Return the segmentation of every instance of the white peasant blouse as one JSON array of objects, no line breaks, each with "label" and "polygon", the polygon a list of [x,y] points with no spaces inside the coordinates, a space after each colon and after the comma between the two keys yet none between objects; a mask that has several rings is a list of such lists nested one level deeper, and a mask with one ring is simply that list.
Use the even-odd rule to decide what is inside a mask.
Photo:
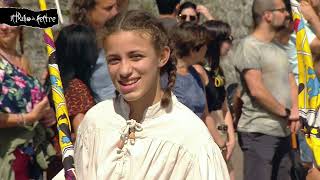
[{"label": "white peasant blouse", "polygon": [[[175,180],[185,179],[196,180],[228,180],[229,176],[226,164],[218,147],[213,140],[208,130],[203,122],[190,110],[178,101],[174,95],[172,98],[173,103],[171,107],[165,109],[160,107],[160,102],[155,104],[147,109],[144,114],[143,120],[139,124],[136,120],[129,119],[129,106],[120,95],[118,98],[101,102],[88,111],[83,120],[79,128],[75,148],[75,169],[78,180],[87,179],[93,180],[97,179],[124,180],[150,180],[155,179],[162,180],[166,180],[170,179]],[[129,129],[135,129],[135,138],[128,139]],[[118,148],[120,139],[124,140],[122,144],[122,149]]]}]

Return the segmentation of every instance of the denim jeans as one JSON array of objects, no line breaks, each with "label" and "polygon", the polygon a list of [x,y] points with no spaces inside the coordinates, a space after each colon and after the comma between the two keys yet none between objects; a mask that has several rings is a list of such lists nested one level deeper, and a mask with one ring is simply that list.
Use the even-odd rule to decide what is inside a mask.
[{"label": "denim jeans", "polygon": [[302,162],[307,163],[313,163],[313,155],[306,142],[304,134],[301,132],[298,133],[298,138],[300,153],[300,158]]}]

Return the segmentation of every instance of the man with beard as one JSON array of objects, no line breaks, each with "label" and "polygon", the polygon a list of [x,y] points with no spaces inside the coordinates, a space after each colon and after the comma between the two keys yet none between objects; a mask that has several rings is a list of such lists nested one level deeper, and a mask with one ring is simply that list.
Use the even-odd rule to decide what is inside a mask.
[{"label": "man with beard", "polygon": [[238,125],[239,142],[244,155],[244,179],[251,180],[290,179],[290,170],[291,164],[289,156],[290,147],[290,128],[292,132],[296,131],[300,124],[298,120],[297,93],[298,93],[293,74],[290,69],[286,53],[273,42],[276,33],[286,27],[289,22],[289,14],[282,0],[254,0],[252,9],[253,19],[255,27],[253,33],[242,40],[235,53],[235,66],[240,75],[242,89],[241,98],[243,102],[242,113]]}]

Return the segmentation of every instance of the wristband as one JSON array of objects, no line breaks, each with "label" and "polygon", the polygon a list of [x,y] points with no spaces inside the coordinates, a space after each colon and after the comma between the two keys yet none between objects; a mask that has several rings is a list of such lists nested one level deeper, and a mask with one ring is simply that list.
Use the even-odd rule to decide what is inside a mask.
[{"label": "wristband", "polygon": [[281,116],[282,118],[287,119],[288,119],[291,114],[291,110],[287,108],[285,108],[286,114],[285,116]]}]

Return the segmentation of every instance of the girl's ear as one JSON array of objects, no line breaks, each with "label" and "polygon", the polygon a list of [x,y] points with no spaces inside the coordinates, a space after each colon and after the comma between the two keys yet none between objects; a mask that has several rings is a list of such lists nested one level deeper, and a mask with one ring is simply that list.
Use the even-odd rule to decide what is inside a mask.
[{"label": "girl's ear", "polygon": [[162,50],[160,54],[160,58],[159,67],[163,67],[167,62],[169,59],[171,50],[170,49],[168,46],[165,46]]}]

